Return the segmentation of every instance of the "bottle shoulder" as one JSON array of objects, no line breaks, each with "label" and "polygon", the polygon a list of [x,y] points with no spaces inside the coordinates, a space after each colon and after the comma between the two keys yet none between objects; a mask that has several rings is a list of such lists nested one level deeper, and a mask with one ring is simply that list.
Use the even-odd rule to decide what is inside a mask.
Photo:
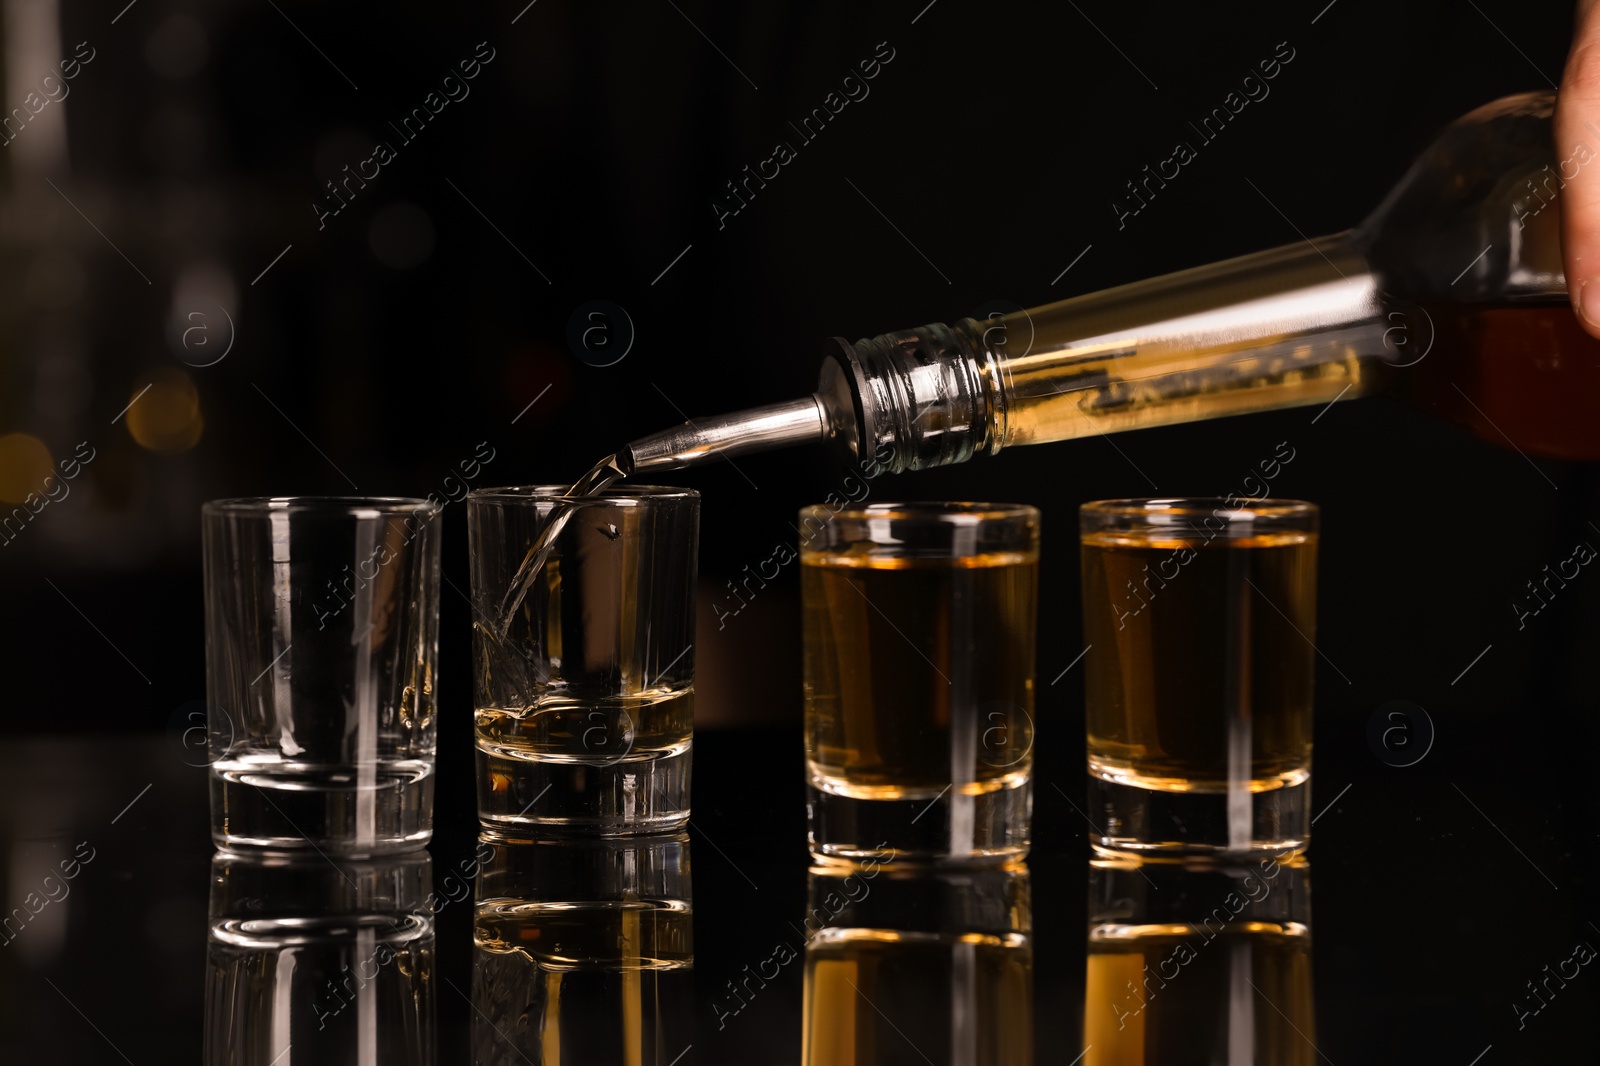
[{"label": "bottle shoulder", "polygon": [[1581,144],[1564,160],[1553,150],[1554,93],[1546,91],[1506,97],[1479,108],[1448,125],[1418,157],[1398,183],[1355,232],[1354,244],[1367,258],[1384,289],[1418,301],[1435,300],[1477,304],[1565,299],[1566,291],[1560,248],[1559,191],[1594,154]]}]

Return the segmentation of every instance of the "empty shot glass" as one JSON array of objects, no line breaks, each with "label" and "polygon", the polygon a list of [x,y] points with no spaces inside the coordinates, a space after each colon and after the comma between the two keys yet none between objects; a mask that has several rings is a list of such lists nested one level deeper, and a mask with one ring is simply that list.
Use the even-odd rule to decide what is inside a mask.
[{"label": "empty shot glass", "polygon": [[912,860],[964,862],[1020,855],[1027,851],[1030,827],[1039,519],[1033,507],[1008,504],[929,502],[872,504],[837,510],[825,505],[805,508],[800,516],[804,642],[805,740],[809,788],[809,841],[814,854],[859,860],[889,851]]},{"label": "empty shot glass", "polygon": [[439,505],[418,499],[284,497],[212,501],[203,506],[209,752],[213,838],[220,847],[306,848],[366,852],[417,846],[431,838],[432,824],[439,569]]},{"label": "empty shot glass", "polygon": [[1106,852],[1201,856],[1304,849],[1308,841],[1318,512],[1313,504],[1289,500],[1240,503],[1233,499],[1129,499],[1084,504],[1080,514],[1088,766],[1099,849]]},{"label": "empty shot glass", "polygon": [[691,490],[648,486],[620,487],[584,497],[565,497],[566,485],[476,490],[469,498],[478,807],[481,822],[492,827],[565,826],[607,833],[653,832],[683,825],[689,816],[694,680],[694,591],[697,563],[699,495]]}]

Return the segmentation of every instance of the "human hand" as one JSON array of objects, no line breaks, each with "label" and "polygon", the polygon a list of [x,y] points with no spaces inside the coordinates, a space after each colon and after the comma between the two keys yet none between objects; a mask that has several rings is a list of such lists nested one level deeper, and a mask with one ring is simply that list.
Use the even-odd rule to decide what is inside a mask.
[{"label": "human hand", "polygon": [[[1600,167],[1582,167],[1569,179],[1563,173],[1562,240],[1567,289],[1582,326],[1592,335],[1600,338]],[[1555,111],[1555,147],[1558,159],[1571,157],[1579,144],[1600,149],[1600,0],[1578,0],[1573,40],[1563,74]]]}]

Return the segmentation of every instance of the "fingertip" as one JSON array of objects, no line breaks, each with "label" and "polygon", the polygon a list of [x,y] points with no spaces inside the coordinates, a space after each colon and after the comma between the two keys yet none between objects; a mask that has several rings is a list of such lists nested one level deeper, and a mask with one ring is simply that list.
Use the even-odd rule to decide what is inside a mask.
[{"label": "fingertip", "polygon": [[1592,278],[1580,279],[1572,297],[1573,308],[1581,324],[1589,334],[1600,340],[1600,285],[1595,284]]}]

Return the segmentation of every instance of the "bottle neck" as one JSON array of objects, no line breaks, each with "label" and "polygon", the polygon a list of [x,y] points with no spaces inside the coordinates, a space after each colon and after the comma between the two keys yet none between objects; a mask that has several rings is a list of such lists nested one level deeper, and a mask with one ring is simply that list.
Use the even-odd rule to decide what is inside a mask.
[{"label": "bottle neck", "polygon": [[970,329],[970,319],[953,327],[937,323],[849,343],[833,337],[828,344],[817,397],[827,416],[829,437],[860,460],[870,459],[894,472],[962,462],[980,453],[999,451],[1000,441],[996,412],[1004,410],[1003,397],[994,394],[993,353],[984,346],[981,334]]},{"label": "bottle neck", "polygon": [[961,461],[1008,447],[1352,398],[1372,390],[1384,364],[1397,364],[1426,347],[1426,324],[1412,322],[1404,304],[1388,297],[1347,233],[1170,274],[985,321],[963,320],[953,326],[931,325],[847,344],[837,339],[819,396],[838,435],[851,441],[858,456],[890,454],[892,469],[918,469]]}]

